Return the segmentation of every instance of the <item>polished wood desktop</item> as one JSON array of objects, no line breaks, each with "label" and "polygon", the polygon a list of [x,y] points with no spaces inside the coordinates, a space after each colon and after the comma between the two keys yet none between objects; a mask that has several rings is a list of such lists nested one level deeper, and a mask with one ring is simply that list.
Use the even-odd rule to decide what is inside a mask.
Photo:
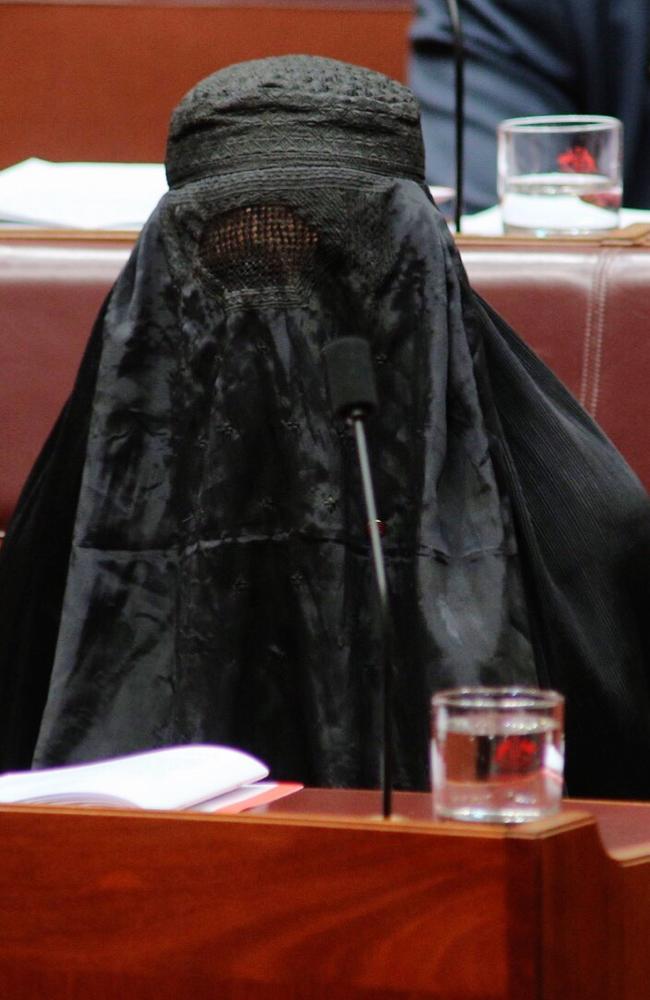
[{"label": "polished wood desktop", "polygon": [[650,977],[650,805],[566,802],[560,816],[517,828],[435,822],[429,794],[397,794],[395,819],[381,821],[378,793],[306,790],[251,815],[238,817],[21,807],[0,808],[0,838],[3,860],[0,878],[0,986],[3,996],[25,1000],[185,1000],[320,1000],[403,1000],[643,1000]]}]

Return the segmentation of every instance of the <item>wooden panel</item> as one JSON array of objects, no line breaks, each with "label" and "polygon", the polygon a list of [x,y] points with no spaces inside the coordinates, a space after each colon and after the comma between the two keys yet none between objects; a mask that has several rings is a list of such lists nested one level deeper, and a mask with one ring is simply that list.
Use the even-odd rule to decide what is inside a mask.
[{"label": "wooden panel", "polygon": [[[492,838],[481,851],[468,850],[465,838],[433,838],[393,827],[369,837],[365,829],[212,819],[71,815],[45,816],[39,833],[32,815],[4,812],[0,817],[3,852],[0,905],[0,982],[11,985],[4,996],[113,999],[119,989],[140,1000],[164,997],[369,997],[465,997],[477,1000],[501,1000],[510,995],[505,901],[506,841]],[[526,990],[516,1000],[533,1000]]]},{"label": "wooden panel", "polygon": [[294,5],[224,6],[100,6],[96,4],[42,5],[31,4],[0,4],[0,104],[3,116],[0,134],[0,168],[33,155],[52,160],[163,161],[170,113],[185,92],[203,77],[225,65],[247,59],[296,52],[324,55],[364,65],[399,79],[404,78],[408,9],[332,8]]},{"label": "wooden panel", "polygon": [[[304,10],[315,9],[331,12],[338,12],[348,10],[405,11],[412,13],[412,0],[56,0],[56,5],[68,6],[89,5],[107,6],[180,7],[205,6],[213,8],[260,8]],[[5,0],[9,4],[15,6],[52,4],[53,0]]]},{"label": "wooden panel", "polygon": [[538,872],[538,899],[541,911],[541,927],[538,943],[540,954],[540,997],[544,1000],[609,1000],[634,997],[619,990],[621,947],[624,934],[621,908],[612,903],[612,893],[621,873],[615,865],[603,861],[602,850],[596,839],[585,829],[568,838],[547,838],[540,844],[540,860]]},{"label": "wooden panel", "polygon": [[[575,813],[518,828],[408,821],[272,815],[239,818],[2,807],[0,811],[0,838],[4,859],[0,875],[0,979],[3,995],[28,1000],[108,1000],[123,995],[130,999],[311,1000],[566,1000],[640,1000],[640,994],[627,991],[620,965],[623,954],[637,954],[634,989],[650,969],[644,940],[631,936],[646,929],[650,903],[636,888],[650,869],[646,863],[627,869],[608,859],[599,846],[594,819]],[[628,921],[630,904],[647,915]],[[357,793],[342,793],[353,811]],[[629,886],[620,878],[630,872]]]}]

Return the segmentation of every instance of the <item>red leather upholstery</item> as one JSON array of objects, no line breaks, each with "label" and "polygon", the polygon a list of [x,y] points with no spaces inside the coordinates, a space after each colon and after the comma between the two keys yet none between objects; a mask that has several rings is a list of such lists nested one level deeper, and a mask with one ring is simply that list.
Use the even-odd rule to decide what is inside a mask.
[{"label": "red leather upholstery", "polygon": [[92,323],[106,293],[129,254],[130,245],[45,243],[19,240],[0,244],[0,529],[5,526],[26,476],[71,388]]},{"label": "red leather upholstery", "polygon": [[523,244],[460,240],[461,251],[471,282],[558,375],[626,457],[646,486],[650,487],[650,243],[593,243],[573,241],[565,246],[539,241]]},{"label": "red leather upholstery", "polygon": [[[650,481],[650,245],[524,242],[459,239],[460,249],[472,283],[550,365],[600,423],[648,486]],[[5,238],[0,241],[0,528],[5,525],[25,478],[72,385],[81,354],[100,303],[129,254],[130,241]]]}]

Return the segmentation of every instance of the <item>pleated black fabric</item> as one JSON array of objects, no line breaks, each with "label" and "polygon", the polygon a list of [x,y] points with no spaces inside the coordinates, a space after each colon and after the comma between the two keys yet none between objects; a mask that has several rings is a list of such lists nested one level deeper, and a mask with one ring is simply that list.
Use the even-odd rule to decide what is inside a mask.
[{"label": "pleated black fabric", "polygon": [[645,619],[650,518],[645,492],[619,455],[543,365],[470,289],[447,229],[422,183],[422,150],[416,107],[408,91],[376,73],[313,57],[285,57],[231,67],[201,82],[182,103],[172,119],[167,164],[170,188],[147,224],[96,325],[73,395],[26,488],[1,555],[0,737],[4,767],[59,764],[182,742],[215,741],[243,747],[268,761],[274,777],[330,786],[374,787],[379,777],[377,711],[381,652],[365,518],[353,443],[331,417],[320,350],[335,337],[352,333],[369,339],[376,367],[380,408],[369,427],[396,637],[394,657],[397,786],[428,788],[428,703],[433,690],[463,683],[538,683],[565,691],[568,701],[568,782],[573,794],[648,796],[649,707]]}]

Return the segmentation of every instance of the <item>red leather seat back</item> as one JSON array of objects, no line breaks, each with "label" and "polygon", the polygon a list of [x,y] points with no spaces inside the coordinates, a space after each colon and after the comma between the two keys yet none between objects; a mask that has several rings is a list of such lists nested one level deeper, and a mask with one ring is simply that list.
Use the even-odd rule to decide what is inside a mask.
[{"label": "red leather seat back", "polygon": [[121,247],[33,243],[0,244],[0,528],[4,528],[28,473],[70,391],[94,319],[109,288],[128,255],[129,245]]},{"label": "red leather seat back", "polygon": [[601,245],[573,242],[565,246],[538,242],[521,246],[512,243],[486,244],[460,239],[461,252],[472,286],[481,293],[559,376],[625,456],[647,487],[650,481],[650,245]]},{"label": "red leather seat back", "polygon": [[[648,487],[650,477],[650,246],[604,246],[575,242],[560,244],[459,239],[459,245],[472,285],[497,309],[560,377],[610,436]],[[4,239],[0,244],[0,529],[6,524],[30,468],[72,386],[89,331],[103,299],[130,252],[130,242]]]}]

